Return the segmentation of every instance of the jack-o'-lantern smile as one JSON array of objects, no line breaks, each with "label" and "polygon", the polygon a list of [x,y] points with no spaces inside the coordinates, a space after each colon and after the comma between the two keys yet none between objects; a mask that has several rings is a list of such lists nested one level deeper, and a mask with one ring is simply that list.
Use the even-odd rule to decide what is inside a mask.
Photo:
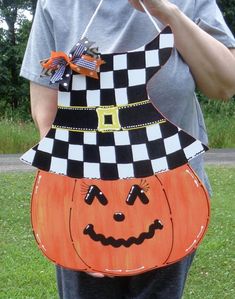
[{"label": "jack-o'-lantern smile", "polygon": [[94,225],[90,224],[89,223],[83,231],[85,235],[89,235],[91,239],[97,242],[101,242],[101,244],[105,246],[110,245],[116,248],[118,248],[122,246],[127,247],[127,248],[134,244],[138,245],[143,243],[146,239],[151,239],[154,235],[156,230],[159,229],[159,230],[163,229],[163,225],[160,221],[156,219],[149,227],[149,228],[148,232],[142,232],[138,237],[134,237],[134,236],[130,237],[126,240],[122,238],[116,239],[110,236],[106,237],[102,234],[96,233],[94,229]]},{"label": "jack-o'-lantern smile", "polygon": [[[115,248],[119,248],[119,247],[123,246],[127,248],[134,244],[139,245],[143,243],[147,239],[151,239],[155,235],[155,231],[163,229],[163,225],[160,220],[156,219],[149,226],[148,230],[140,233],[138,237],[132,236],[126,239],[122,238],[115,239],[114,237],[110,236],[106,237],[104,234],[96,232],[93,224],[88,224],[83,231],[84,235],[88,235],[93,241],[98,242],[105,246],[110,245]],[[130,206],[134,205],[138,198],[143,205],[149,205],[149,200],[146,194],[148,192],[149,186],[142,180],[140,185],[135,184],[131,186],[131,187],[126,198],[126,204]],[[104,193],[100,189],[97,185],[90,185],[84,199],[86,203],[91,206],[94,200],[97,199],[99,203],[103,206],[108,205],[108,200]],[[121,212],[117,212],[113,214],[113,219],[117,222],[121,222],[125,220],[125,215]]]}]

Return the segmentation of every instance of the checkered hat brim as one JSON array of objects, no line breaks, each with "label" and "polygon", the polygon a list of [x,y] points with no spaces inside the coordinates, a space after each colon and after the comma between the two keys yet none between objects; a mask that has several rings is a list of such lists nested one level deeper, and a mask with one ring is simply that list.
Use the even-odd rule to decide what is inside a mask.
[{"label": "checkered hat brim", "polygon": [[111,180],[129,178],[138,178],[150,176],[156,173],[167,171],[183,165],[193,158],[205,151],[206,147],[199,141],[195,139],[167,121],[163,123],[136,130],[122,131],[109,133],[91,132],[71,132],[66,130],[56,129],[51,129],[47,136],[40,141],[37,145],[24,154],[21,158],[23,161],[43,170],[76,178],[90,178],[106,180]]}]

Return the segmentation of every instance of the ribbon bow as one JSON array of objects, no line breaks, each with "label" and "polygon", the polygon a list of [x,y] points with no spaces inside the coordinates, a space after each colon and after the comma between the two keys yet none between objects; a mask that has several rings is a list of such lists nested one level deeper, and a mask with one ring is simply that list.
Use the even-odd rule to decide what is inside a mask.
[{"label": "ribbon bow", "polygon": [[100,57],[95,48],[89,48],[93,44],[85,38],[81,40],[74,46],[69,55],[68,55],[61,51],[57,52],[53,51],[51,53],[51,57],[40,62],[43,68],[43,74],[51,76],[50,82],[53,84],[63,80],[65,73],[66,68],[68,67],[72,70],[83,75],[98,79],[98,73],[100,65],[105,63]]}]

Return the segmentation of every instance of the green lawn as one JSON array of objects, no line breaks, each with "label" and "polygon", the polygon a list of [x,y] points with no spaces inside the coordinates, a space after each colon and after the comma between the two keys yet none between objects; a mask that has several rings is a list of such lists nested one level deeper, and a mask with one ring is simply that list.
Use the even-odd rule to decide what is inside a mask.
[{"label": "green lawn", "polygon": [[188,280],[186,291],[184,299],[230,299],[235,298],[235,274],[234,270],[235,262],[235,257],[234,252],[235,246],[235,189],[234,185],[235,179],[235,168],[210,167],[208,170],[208,174],[213,188],[212,209],[212,217],[209,229],[204,241],[198,250],[197,256]]},{"label": "green lawn", "polygon": [[0,119],[0,136],[1,140],[0,145],[0,154],[9,154],[22,153],[32,147],[39,140],[39,136],[38,132],[36,128],[32,122],[24,122],[19,120],[13,121],[5,119]]},{"label": "green lawn", "polygon": [[[0,198],[1,202],[0,219],[0,261],[1,265],[0,278],[0,299],[52,299],[57,298],[56,292],[55,275],[53,265],[44,258],[36,247],[31,231],[29,214],[30,206],[30,194],[33,178],[33,174],[23,173],[15,173],[11,174],[0,174]],[[185,293],[184,299],[230,299],[235,298],[234,274],[232,271],[232,265],[234,269],[234,232],[235,224],[234,217],[235,207],[234,203],[235,199],[234,185],[235,179],[235,168],[209,167],[208,172],[214,191],[214,196],[212,202],[212,219],[208,233],[198,252],[196,259],[189,277]]]}]

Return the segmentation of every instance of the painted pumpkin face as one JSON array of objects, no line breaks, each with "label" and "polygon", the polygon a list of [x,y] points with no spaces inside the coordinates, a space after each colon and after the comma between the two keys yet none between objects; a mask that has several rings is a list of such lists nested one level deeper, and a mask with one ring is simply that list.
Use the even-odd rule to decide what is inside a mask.
[{"label": "painted pumpkin face", "polygon": [[[156,264],[161,264],[167,259],[172,245],[172,227],[170,217],[170,212],[164,192],[161,187],[160,182],[154,177],[147,180],[134,179],[114,181],[84,181],[82,186],[77,185],[74,192],[74,203],[71,213],[71,234],[77,253],[86,264],[93,265],[100,263],[94,270],[97,270],[103,267],[108,271],[115,272],[120,272],[124,265],[128,265],[126,271],[135,271],[143,267],[143,261],[150,258],[146,256],[146,250],[150,242],[153,248],[152,254],[156,256],[154,248],[162,246],[166,249],[158,254],[156,258]],[[164,242],[165,237],[169,239],[169,242]],[[84,192],[82,197],[80,191]],[[157,195],[155,192],[158,187]],[[87,255],[88,250],[91,254]],[[152,267],[149,263],[147,266]],[[113,256],[117,257],[113,260]]]},{"label": "painted pumpkin face", "polygon": [[[98,242],[105,246],[109,245],[116,248],[123,246],[128,248],[134,244],[139,245],[143,243],[146,239],[150,239],[155,235],[155,230],[159,229],[163,229],[163,225],[162,225],[160,220],[156,219],[153,223],[149,225],[149,228],[147,232],[142,232],[138,237],[132,236],[127,239],[121,238],[116,239],[112,237],[106,237],[102,234],[97,234],[93,224],[88,224],[82,233],[89,236],[93,241]],[[145,190],[138,185],[133,185],[130,190],[127,197],[126,202],[127,205],[134,205],[134,204],[138,197],[140,201],[144,204],[149,204],[149,200],[145,193],[145,192],[149,190],[145,189]],[[92,184],[89,189],[85,198],[85,202],[90,206],[95,198],[103,205],[107,205],[108,201],[102,191],[96,186]],[[113,220],[118,221],[116,222],[121,222],[125,220],[125,214],[122,212],[115,212],[113,215]]]},{"label": "painted pumpkin face", "polygon": [[[185,165],[174,170],[144,179],[133,179],[113,181],[90,180],[90,179],[77,180],[40,171],[36,180],[32,202],[32,221],[35,237],[43,253],[56,263],[68,268],[87,271],[97,271],[112,275],[131,275],[138,274],[151,269],[164,266],[179,260],[197,247],[207,228],[209,215],[209,205],[206,193],[201,183],[189,166]],[[45,188],[49,184],[51,188]]]}]

